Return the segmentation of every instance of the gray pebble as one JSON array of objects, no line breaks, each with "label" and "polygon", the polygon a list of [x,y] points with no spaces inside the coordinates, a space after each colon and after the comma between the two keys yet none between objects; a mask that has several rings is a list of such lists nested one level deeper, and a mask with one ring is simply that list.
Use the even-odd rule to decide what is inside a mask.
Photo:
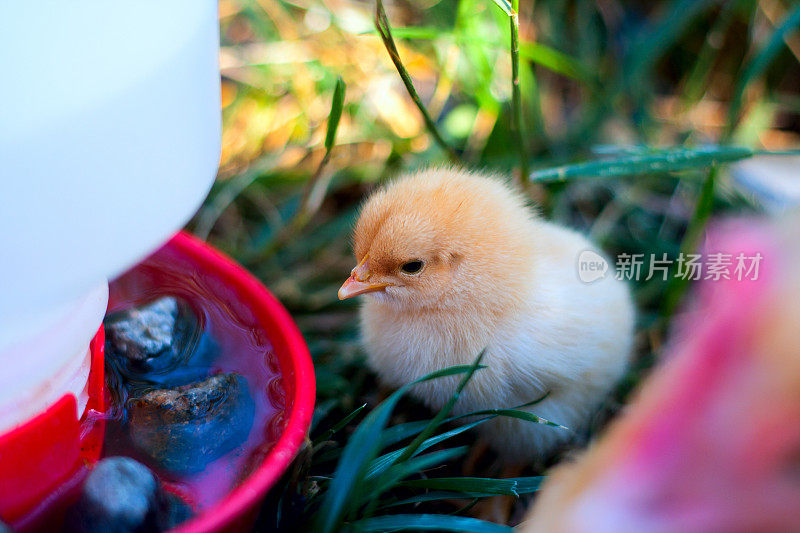
[{"label": "gray pebble", "polygon": [[128,457],[111,457],[99,461],[85,481],[79,501],[68,510],[64,529],[71,532],[96,532],[123,533],[165,530],[177,524],[173,517],[184,520],[190,516],[191,512],[183,502],[175,502],[176,498],[168,496],[163,492],[155,475],[144,465]]},{"label": "gray pebble", "polygon": [[209,463],[242,444],[248,437],[254,419],[254,405],[245,379],[237,373],[216,374],[205,380],[174,388],[151,391],[131,401],[129,409],[130,415],[130,434],[132,442],[142,451],[164,468],[176,473],[200,471]]}]

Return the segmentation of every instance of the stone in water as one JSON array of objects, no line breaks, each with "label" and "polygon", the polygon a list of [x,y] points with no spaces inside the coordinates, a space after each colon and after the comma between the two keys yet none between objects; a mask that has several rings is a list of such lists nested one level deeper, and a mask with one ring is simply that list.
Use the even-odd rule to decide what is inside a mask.
[{"label": "stone in water", "polygon": [[223,372],[202,381],[174,388],[151,391],[131,401],[130,408],[130,437],[137,448],[148,455],[164,468],[177,473],[188,473],[200,471],[209,463],[242,444],[248,437],[254,419],[254,406],[246,381],[241,375]]},{"label": "stone in water", "polygon": [[142,374],[150,372],[161,372],[179,365],[191,356],[200,335],[197,318],[190,306],[171,296],[164,296],[142,306],[115,313],[105,320],[107,354],[109,358],[121,358],[124,365],[134,374]]},{"label": "stone in water", "polygon": [[191,512],[186,504],[167,494],[162,490],[154,474],[145,466],[131,458],[123,457],[111,457],[99,461],[84,483],[80,498],[68,511],[65,526],[66,531],[123,533],[166,530],[189,518]]}]

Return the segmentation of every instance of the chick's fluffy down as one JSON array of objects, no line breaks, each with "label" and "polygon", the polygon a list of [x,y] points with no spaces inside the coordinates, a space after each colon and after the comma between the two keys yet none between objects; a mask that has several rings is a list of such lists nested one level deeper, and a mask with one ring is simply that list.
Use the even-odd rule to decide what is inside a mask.
[{"label": "chick's fluffy down", "polygon": [[[600,251],[582,235],[541,219],[512,188],[501,179],[447,168],[427,170],[403,177],[374,194],[364,206],[354,236],[356,259],[369,269],[370,279],[389,284],[385,289],[366,295],[360,314],[362,334],[371,367],[385,384],[398,387],[433,371],[457,364],[471,364],[483,349],[486,368],[477,372],[457,403],[456,412],[519,406],[548,394],[545,400],[527,409],[569,430],[502,417],[478,426],[484,437],[508,463],[543,458],[586,427],[596,409],[625,371],[631,350],[634,312],[627,286],[608,273],[605,278],[585,284],[577,276],[578,257],[584,250]],[[451,397],[460,375],[415,386],[413,394],[436,411]],[[425,268],[411,276],[402,271],[403,263],[413,260],[422,260]]]}]

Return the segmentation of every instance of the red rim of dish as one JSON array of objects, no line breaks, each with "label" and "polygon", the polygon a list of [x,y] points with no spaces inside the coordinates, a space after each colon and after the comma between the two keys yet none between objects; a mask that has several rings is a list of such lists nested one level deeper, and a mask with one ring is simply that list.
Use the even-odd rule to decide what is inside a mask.
[{"label": "red rim of dish", "polygon": [[252,307],[253,312],[269,335],[280,362],[288,398],[293,398],[289,416],[283,433],[259,467],[242,483],[220,502],[172,531],[176,533],[189,533],[217,531],[227,528],[255,510],[268,491],[283,474],[300,449],[311,422],[315,401],[315,374],[308,348],[299,330],[286,309],[253,275],[218,250],[185,232],[179,232],[169,244],[194,258],[201,266],[217,273]]}]

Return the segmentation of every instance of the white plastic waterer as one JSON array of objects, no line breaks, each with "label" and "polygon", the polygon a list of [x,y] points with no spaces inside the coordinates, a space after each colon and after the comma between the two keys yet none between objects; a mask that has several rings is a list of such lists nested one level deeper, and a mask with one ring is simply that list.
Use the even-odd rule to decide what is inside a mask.
[{"label": "white plastic waterer", "polygon": [[85,391],[89,370],[88,347],[106,312],[108,281],[167,240],[197,209],[214,179],[220,152],[220,112],[217,2],[213,0],[138,0],[133,2],[30,0],[0,7],[0,230],[0,435],[28,421],[70,392],[78,398],[78,417],[86,404]]}]

